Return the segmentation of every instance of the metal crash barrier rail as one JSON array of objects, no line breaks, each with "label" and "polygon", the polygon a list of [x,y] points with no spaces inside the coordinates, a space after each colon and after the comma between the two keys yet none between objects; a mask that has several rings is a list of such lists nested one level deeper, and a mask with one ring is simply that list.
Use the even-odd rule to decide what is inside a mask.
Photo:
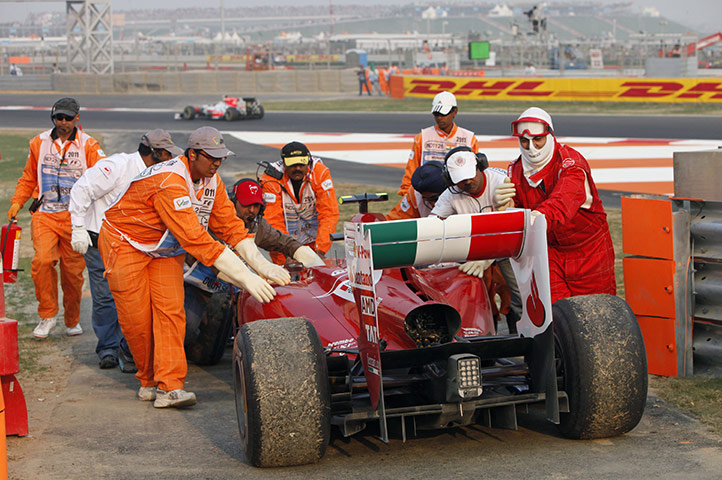
[{"label": "metal crash barrier rail", "polygon": [[636,314],[644,336],[650,373],[668,376],[692,376],[695,372],[694,363],[722,363],[722,192],[719,188],[720,180],[719,166],[722,161],[722,150],[679,152],[674,154],[674,180],[675,196],[671,198],[635,195],[622,198],[623,250],[628,256],[623,259],[626,300]]}]

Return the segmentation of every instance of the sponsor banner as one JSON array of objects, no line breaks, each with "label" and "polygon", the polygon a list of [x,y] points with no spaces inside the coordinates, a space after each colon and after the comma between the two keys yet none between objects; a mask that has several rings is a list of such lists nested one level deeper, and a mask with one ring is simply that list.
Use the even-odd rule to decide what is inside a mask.
[{"label": "sponsor banner", "polygon": [[610,78],[490,78],[483,79],[466,78],[403,76],[403,89],[405,97],[426,97],[431,98],[443,91],[451,91],[458,99],[481,100],[559,101],[658,102],[722,102],[722,79],[706,78],[660,78],[656,79]]}]

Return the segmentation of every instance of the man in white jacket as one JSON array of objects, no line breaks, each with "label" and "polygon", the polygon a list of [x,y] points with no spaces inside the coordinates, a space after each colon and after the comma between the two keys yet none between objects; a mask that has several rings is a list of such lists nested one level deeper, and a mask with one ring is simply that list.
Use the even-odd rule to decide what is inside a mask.
[{"label": "man in white jacket", "polygon": [[81,176],[71,190],[69,207],[72,225],[72,238],[71,243],[73,250],[84,255],[90,282],[92,301],[92,325],[98,340],[96,347],[101,369],[112,368],[120,364],[120,369],[127,373],[134,373],[135,369],[130,352],[120,330],[115,304],[107,282],[103,275],[105,268],[97,247],[98,235],[107,208],[123,190],[132,178],[153,164],[168,160],[184,152],[173,143],[170,135],[166,130],[158,129],[150,131],[143,135],[137,151],[133,153],[118,153],[100,161]]}]

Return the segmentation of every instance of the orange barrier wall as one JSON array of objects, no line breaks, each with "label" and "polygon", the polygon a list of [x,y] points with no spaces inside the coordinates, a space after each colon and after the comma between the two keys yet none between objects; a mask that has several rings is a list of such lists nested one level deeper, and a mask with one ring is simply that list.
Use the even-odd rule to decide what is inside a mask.
[{"label": "orange barrier wall", "polygon": [[642,102],[722,102],[722,79],[704,78],[645,79],[627,78],[465,78],[442,76],[423,76],[403,75],[403,97],[414,97],[431,98],[441,91],[450,91],[460,99],[493,100],[547,101]]}]

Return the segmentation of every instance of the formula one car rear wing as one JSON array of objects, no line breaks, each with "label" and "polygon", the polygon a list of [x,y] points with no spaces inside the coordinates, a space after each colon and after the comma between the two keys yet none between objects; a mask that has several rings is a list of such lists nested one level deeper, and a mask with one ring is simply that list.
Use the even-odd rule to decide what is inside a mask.
[{"label": "formula one car rear wing", "polygon": [[541,337],[539,343],[544,345],[540,354],[541,364],[537,368],[537,376],[541,375],[545,385],[547,417],[555,423],[559,423],[559,409],[553,363],[554,348],[551,328],[552,316],[546,236],[546,219],[542,216],[532,217],[530,210],[515,209],[503,212],[455,215],[443,220],[437,217],[370,223],[345,223],[344,228],[346,258],[348,274],[360,320],[359,352],[364,368],[372,407],[379,413],[381,437],[384,442],[388,439],[384,409],[381,355],[378,336],[377,299],[375,292],[373,269],[412,266],[425,266],[445,262],[462,262],[486,259],[510,258],[522,298],[523,314],[517,325],[520,337]]}]

